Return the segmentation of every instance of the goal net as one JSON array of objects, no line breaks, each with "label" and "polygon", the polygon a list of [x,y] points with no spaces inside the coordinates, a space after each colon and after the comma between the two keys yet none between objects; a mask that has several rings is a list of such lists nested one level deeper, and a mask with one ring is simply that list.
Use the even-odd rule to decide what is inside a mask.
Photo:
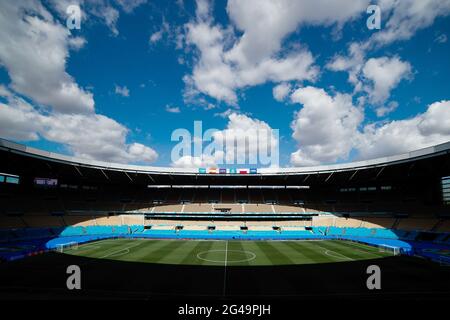
[{"label": "goal net", "polygon": [[394,255],[399,255],[400,253],[400,248],[398,247],[387,245],[379,245],[379,252],[390,253]]},{"label": "goal net", "polygon": [[75,250],[79,249],[78,248],[78,242],[72,241],[74,242],[71,242],[60,244],[57,245],[57,251],[61,252],[61,253],[70,249]]}]

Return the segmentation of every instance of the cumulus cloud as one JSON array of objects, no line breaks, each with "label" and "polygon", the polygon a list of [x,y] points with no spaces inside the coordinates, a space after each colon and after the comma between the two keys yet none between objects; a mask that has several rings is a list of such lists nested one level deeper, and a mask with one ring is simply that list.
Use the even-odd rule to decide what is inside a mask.
[{"label": "cumulus cloud", "polygon": [[[297,46],[293,49],[286,51],[281,49],[281,42],[301,25],[341,25],[362,13],[367,6],[368,0],[331,2],[322,0],[316,1],[306,1],[284,0],[278,2],[253,0],[245,1],[238,1],[230,0],[227,5],[227,13],[233,25],[226,28],[214,23],[210,13],[210,9],[207,1],[199,0],[197,4],[197,19],[186,24],[186,43],[198,49],[198,56],[192,74],[188,75],[184,79],[190,93],[201,93],[232,105],[237,103],[237,90],[271,81],[276,82],[315,80],[318,75],[318,69],[314,64],[314,58],[310,52],[301,46]],[[242,32],[242,36],[237,36],[236,31]]]},{"label": "cumulus cloud", "polygon": [[185,155],[173,161],[172,165],[178,167],[190,167],[207,166],[228,164],[239,165],[257,165],[258,163],[262,165],[278,165],[278,150],[279,144],[277,131],[275,131],[265,122],[258,119],[254,119],[246,115],[232,112],[228,114],[228,122],[226,126],[223,130],[215,130],[212,134],[212,140],[214,143],[214,148],[210,149],[210,154],[206,150],[200,155]]},{"label": "cumulus cloud", "polygon": [[387,123],[366,125],[363,130],[358,136],[356,147],[359,154],[359,158],[366,159],[392,155],[401,153],[446,142],[450,140],[450,101],[447,100],[434,103],[428,106],[427,111],[409,119],[393,121]]},{"label": "cumulus cloud", "polygon": [[326,163],[333,163],[340,160],[347,160],[351,152],[356,153],[356,159],[368,159],[398,154],[450,141],[450,101],[444,101],[436,102],[428,106],[426,111],[408,119],[371,123],[362,126],[364,115],[360,108],[352,104],[351,96],[339,93],[331,96],[322,89],[311,87],[297,89],[291,96],[293,102],[301,103],[302,107],[295,117],[292,123],[293,137],[299,144],[299,149],[291,154],[291,164],[298,166],[316,165]]},{"label": "cumulus cloud", "polygon": [[79,48],[84,42],[78,38],[71,38],[68,30],[56,22],[48,11],[38,2],[24,1],[19,6],[17,2],[3,1],[0,4],[0,61],[6,69],[11,80],[11,87],[17,92],[29,97],[38,103],[50,107],[56,112],[69,113],[86,113],[94,111],[94,100],[92,94],[79,86],[65,70],[66,63],[69,56],[68,43]]},{"label": "cumulus cloud", "polygon": [[2,1],[0,5],[0,64],[5,67],[11,80],[8,86],[0,85],[0,136],[14,140],[26,141],[44,139],[63,144],[76,156],[85,158],[116,162],[152,162],[157,158],[157,154],[153,149],[138,143],[127,143],[128,128],[112,119],[95,113],[93,95],[80,87],[65,70],[70,48],[80,49],[84,44],[84,39],[71,36],[65,27],[59,24],[42,4],[36,1]]},{"label": "cumulus cloud", "polygon": [[397,109],[399,105],[397,101],[392,101],[390,102],[377,108],[376,109],[376,113],[378,117],[382,117],[388,114]]},{"label": "cumulus cloud", "polygon": [[184,168],[191,168],[206,167],[215,166],[217,162],[215,157],[214,156],[206,155],[195,157],[197,156],[183,156],[171,163],[173,167]]},{"label": "cumulus cloud", "polygon": [[364,116],[362,110],[354,106],[350,95],[338,93],[334,96],[328,95],[323,89],[312,87],[298,88],[291,96],[292,101],[303,106],[296,114],[291,126],[293,131],[292,137],[298,142],[300,148],[291,155],[291,163],[297,166],[316,165],[322,163],[331,163],[340,160],[347,159],[354,144],[353,139],[358,127],[363,120]]},{"label": "cumulus cloud", "polygon": [[354,87],[353,93],[358,94],[365,92],[373,105],[378,116],[383,116],[396,109],[395,102],[386,102],[390,97],[391,91],[396,88],[403,79],[412,79],[412,67],[410,63],[402,60],[398,56],[390,57],[382,56],[384,57],[371,58],[366,61],[365,55],[366,45],[357,43],[352,43],[349,47],[349,56],[336,55],[326,66],[329,70],[336,71],[343,71],[348,72],[348,80]]},{"label": "cumulus cloud", "polygon": [[382,0],[380,5],[383,15],[389,17],[380,32],[375,33],[369,41],[374,45],[379,46],[390,44],[395,41],[406,40],[410,39],[417,31],[432,25],[436,18],[446,16],[450,14],[450,0]]},{"label": "cumulus cloud", "polygon": [[273,90],[273,95],[276,100],[280,102],[284,101],[291,91],[291,85],[287,83],[280,83],[280,84],[274,87]]},{"label": "cumulus cloud", "polygon": [[8,103],[0,103],[0,136],[15,140],[37,140],[42,138],[66,145],[75,156],[90,159],[124,163],[135,162],[152,162],[156,160],[158,155],[153,149],[138,143],[127,144],[126,140],[128,129],[114,120],[102,115],[94,114],[45,114],[40,112],[24,100],[14,95],[8,90],[4,88],[0,91]]},{"label": "cumulus cloud", "polygon": [[384,103],[389,98],[391,90],[397,86],[401,80],[411,76],[411,65],[407,62],[402,61],[397,57],[390,58],[384,57],[379,58],[370,58],[365,64],[362,70],[364,77],[369,80],[370,84],[365,88],[372,102],[376,104]]},{"label": "cumulus cloud", "polygon": [[[382,0],[377,3],[381,9],[383,20],[383,25],[382,29],[374,33],[366,41],[349,43],[347,54],[337,54],[329,61],[326,67],[333,71],[344,71],[348,73],[348,80],[354,87],[354,93],[361,93],[365,92],[369,94],[369,101],[375,104],[375,110],[378,116],[387,115],[394,105],[390,101],[390,106],[386,104],[392,89],[396,87],[401,80],[411,76],[411,65],[406,61],[402,61],[397,57],[378,57],[366,60],[370,51],[390,44],[394,42],[407,40],[413,37],[416,32],[433,24],[436,19],[450,14],[450,0]],[[440,40],[444,40],[443,36]]]}]

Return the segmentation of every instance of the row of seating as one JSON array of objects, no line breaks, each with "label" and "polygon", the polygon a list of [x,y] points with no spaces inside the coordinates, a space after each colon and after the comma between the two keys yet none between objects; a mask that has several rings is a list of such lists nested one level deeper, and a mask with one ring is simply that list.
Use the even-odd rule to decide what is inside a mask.
[{"label": "row of seating", "polygon": [[[361,228],[319,227],[313,227],[310,229],[301,228],[267,229],[261,228],[241,230],[240,228],[213,229],[209,228],[198,229],[191,226],[181,229],[177,229],[172,226],[161,228],[161,225],[156,225],[149,229],[141,225],[116,225],[114,226],[74,226],[62,228],[27,228],[4,230],[0,230],[0,241],[14,241],[18,240],[61,237],[86,236],[96,235],[107,236],[135,235],[138,236],[151,236],[156,237],[161,234],[184,238],[190,238],[190,235],[204,235],[208,238],[211,234],[220,235],[221,232],[229,232],[238,234],[243,238],[247,235],[261,236],[267,234],[284,238],[288,236],[292,238],[300,238],[312,236],[317,237],[327,236],[344,237],[355,237],[392,239],[415,240],[419,233],[415,231],[398,230],[375,228],[377,229]],[[448,233],[437,235],[434,241],[450,243],[450,235]]]}]

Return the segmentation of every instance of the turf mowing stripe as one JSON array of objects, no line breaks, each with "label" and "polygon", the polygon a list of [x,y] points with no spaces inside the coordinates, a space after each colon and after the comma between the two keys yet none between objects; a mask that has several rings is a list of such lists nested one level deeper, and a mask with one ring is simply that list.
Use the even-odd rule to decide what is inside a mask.
[{"label": "turf mowing stripe", "polygon": [[133,248],[131,254],[126,256],[126,260],[131,261],[150,262],[155,262],[154,258],[152,254],[154,252],[158,250],[168,243],[164,240],[137,240],[144,244],[144,246],[137,248]]},{"label": "turf mowing stripe", "polygon": [[352,242],[342,241],[338,243],[341,244],[339,245],[345,246],[354,250],[362,252],[373,256],[380,257],[390,256],[390,254],[386,254],[388,255],[378,252],[378,250],[376,248],[361,244]]},{"label": "turf mowing stripe", "polygon": [[202,260],[203,260],[202,264],[208,265],[223,266],[225,262],[225,248],[226,244],[225,241],[211,241],[211,248],[207,250],[204,251],[201,255]]},{"label": "turf mowing stripe", "polygon": [[192,250],[195,246],[195,242],[194,244],[192,241],[188,241],[182,240],[177,242],[177,247],[157,261],[159,263],[169,263],[180,264],[183,259],[192,252]]},{"label": "turf mowing stripe", "polygon": [[[331,241],[326,243],[333,248],[335,248],[338,250],[334,250],[350,258],[352,258],[356,260],[360,260],[373,259],[374,255],[373,253],[367,252],[360,250],[358,250],[353,247],[344,245],[345,244],[341,241]],[[376,256],[377,258],[380,256]]]},{"label": "turf mowing stripe", "polygon": [[367,255],[356,254],[356,253],[350,251],[349,248],[346,248],[332,241],[323,241],[319,246],[325,249],[324,254],[335,258],[339,261],[349,261],[365,259],[367,258]]},{"label": "turf mowing stripe", "polygon": [[[231,250],[242,251],[244,252],[249,250],[245,250],[242,244],[242,241],[230,241],[229,244],[229,249]],[[247,260],[248,261],[243,261],[235,263],[229,261],[229,264],[234,265],[247,266],[249,265],[249,261]]]},{"label": "turf mowing stripe", "polygon": [[[104,255],[99,258],[102,259],[109,258],[111,257],[115,259],[113,260],[122,260],[119,258],[117,258],[117,256],[121,257],[126,255],[129,254],[131,249],[143,244],[143,242],[136,242],[132,245],[128,246],[125,248],[118,250],[112,252]],[[122,255],[121,252],[124,252]]]},{"label": "turf mowing stripe", "polygon": [[98,241],[90,243],[83,245],[79,248],[83,249],[83,247],[88,246],[95,246],[99,247],[92,250],[87,251],[81,250],[80,252],[76,252],[79,250],[72,250],[69,254],[85,256],[85,257],[96,258],[105,254],[108,250],[113,250],[122,246],[132,243],[132,240],[118,239],[111,243],[103,243],[106,241]]},{"label": "turf mowing stripe", "polygon": [[266,261],[268,265],[270,261],[263,255],[259,253],[259,248],[256,246],[255,241],[241,241],[240,244],[244,251],[253,252],[256,256],[256,258],[246,262],[246,265],[253,265],[264,264]]},{"label": "turf mowing stripe", "polygon": [[296,264],[314,263],[317,261],[306,257],[303,253],[302,251],[298,250],[294,247],[292,247],[291,242],[293,241],[283,241],[279,243],[280,248],[279,248],[281,252],[285,254],[287,256]]},{"label": "turf mowing stripe", "polygon": [[319,254],[320,254],[325,257],[331,262],[336,262],[349,261],[354,260],[350,258],[345,256],[340,253],[335,251],[327,246],[325,243],[329,241],[320,241],[320,243],[321,244],[317,243],[312,244],[312,242],[307,244],[307,245],[314,246],[314,250]]},{"label": "turf mowing stripe", "polygon": [[250,264],[253,265],[272,265],[272,263],[268,256],[268,255],[265,254],[264,249],[262,251],[261,248],[257,245],[261,242],[259,241],[253,241],[249,242],[245,242],[245,247],[256,254],[257,258],[251,261]]},{"label": "turf mowing stripe", "polygon": [[272,263],[273,265],[286,264],[294,264],[294,262],[286,255],[278,249],[278,245],[274,244],[278,242],[271,242],[268,241],[264,242],[256,242],[257,246],[259,247],[260,251],[264,252],[264,253]]},{"label": "turf mowing stripe", "polygon": [[311,263],[316,263],[316,258],[315,260],[316,255],[311,253],[311,255],[306,255],[308,254],[304,251],[308,251],[310,249],[305,249],[305,247],[301,246],[298,245],[298,242],[287,241],[283,243],[289,247],[295,252],[295,256],[293,257],[296,264]]},{"label": "turf mowing stripe", "polygon": [[327,255],[323,254],[324,249],[317,246],[319,245],[313,241],[298,241],[294,243],[301,248],[301,252],[310,259],[313,260],[313,263],[321,263],[325,262],[327,263],[332,262],[336,262],[336,259]]},{"label": "turf mowing stripe", "polygon": [[151,257],[152,257],[151,261],[156,263],[162,260],[163,259],[168,255],[170,256],[174,250],[181,246],[182,246],[185,241],[173,240],[163,240],[168,242],[159,248],[158,249],[151,252]]},{"label": "turf mowing stripe", "polygon": [[149,262],[145,260],[147,256],[148,256],[149,252],[161,247],[164,243],[158,240],[137,239],[133,241],[138,241],[145,245],[141,246],[137,248],[133,248],[131,254],[127,255],[126,260],[130,261]]},{"label": "turf mowing stripe", "polygon": [[212,241],[198,241],[196,245],[191,250],[187,252],[185,257],[184,258],[180,263],[181,264],[188,264],[193,265],[204,264],[207,262],[206,261],[198,259],[197,254],[204,251],[208,251],[212,245]]}]

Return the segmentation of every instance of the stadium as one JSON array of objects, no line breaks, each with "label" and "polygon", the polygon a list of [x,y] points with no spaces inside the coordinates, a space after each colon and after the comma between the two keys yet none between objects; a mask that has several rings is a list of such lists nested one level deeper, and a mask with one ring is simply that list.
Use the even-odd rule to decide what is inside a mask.
[{"label": "stadium", "polygon": [[[450,142],[400,155],[350,163],[286,169],[224,168],[184,169],[127,165],[85,160],[39,150],[5,140],[0,140],[0,258],[0,288],[2,297],[17,298],[47,297],[53,298],[94,297],[119,298],[216,297],[326,298],[403,299],[408,298],[449,299],[450,290]],[[80,266],[83,275],[82,290],[66,290],[66,268],[70,265]],[[367,267],[377,265],[382,273],[382,290],[369,290],[366,284]]]},{"label": "stadium", "polygon": [[[419,302],[408,308],[405,301],[432,302],[429,311],[443,310],[450,297],[450,0],[184,0],[168,1],[134,0],[0,0],[0,299],[13,314],[29,310],[32,314],[63,318],[80,311],[80,320],[97,311],[103,319],[107,311],[129,318],[140,312],[146,317],[213,318],[220,316],[299,318],[310,310],[312,317],[363,316],[379,311],[381,320],[397,309],[403,319],[407,310],[417,313]],[[107,308],[97,304],[84,312],[81,305],[87,300],[138,300],[136,307],[120,303]],[[50,300],[52,304],[41,313],[36,310]],[[361,312],[355,311],[366,302],[371,306]],[[61,313],[54,307],[70,303]]]}]

